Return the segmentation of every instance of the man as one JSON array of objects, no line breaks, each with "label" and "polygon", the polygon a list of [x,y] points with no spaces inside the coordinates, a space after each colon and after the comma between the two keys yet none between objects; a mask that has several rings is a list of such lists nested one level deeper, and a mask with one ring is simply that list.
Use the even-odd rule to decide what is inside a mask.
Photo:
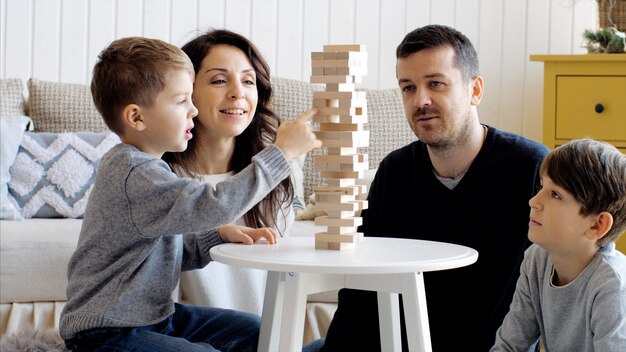
[{"label": "man", "polygon": [[[454,243],[474,248],[479,252],[478,262],[468,267],[424,274],[433,351],[488,351],[494,342],[495,333],[509,309],[524,251],[529,245],[527,238],[529,215],[528,201],[534,194],[538,185],[538,168],[547,151],[546,147],[530,140],[483,125],[479,121],[477,108],[484,92],[483,78],[479,75],[477,55],[469,39],[459,32],[446,26],[430,25],[415,30],[407,35],[397,48],[397,77],[409,126],[420,140],[390,153],[380,164],[368,196],[369,209],[362,212],[364,222],[361,229],[366,236],[407,238]],[[338,308],[329,329],[323,351],[370,351],[380,349],[376,292],[345,289],[340,291]],[[407,350],[403,319],[403,348]]]}]

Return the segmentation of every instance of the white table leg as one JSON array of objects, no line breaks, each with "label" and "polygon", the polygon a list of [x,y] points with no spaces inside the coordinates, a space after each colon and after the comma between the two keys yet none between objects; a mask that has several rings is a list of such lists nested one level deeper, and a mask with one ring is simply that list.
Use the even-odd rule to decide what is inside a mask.
[{"label": "white table leg", "polygon": [[425,293],[425,289],[423,277],[423,273],[408,273],[402,274],[402,290],[405,320],[407,332],[409,351],[417,351],[432,352]]},{"label": "white table leg", "polygon": [[401,351],[401,334],[398,293],[381,292],[377,292],[378,301],[379,325],[382,351]]},{"label": "white table leg", "polygon": [[282,321],[280,337],[280,351],[301,351],[302,345],[307,294],[305,287],[306,273],[286,272],[285,289],[285,295],[286,299],[284,301]]},{"label": "white table leg", "polygon": [[279,351],[279,340],[281,328],[282,311],[283,303],[286,273],[280,272],[269,271],[267,276],[260,332],[258,347],[258,351]]}]

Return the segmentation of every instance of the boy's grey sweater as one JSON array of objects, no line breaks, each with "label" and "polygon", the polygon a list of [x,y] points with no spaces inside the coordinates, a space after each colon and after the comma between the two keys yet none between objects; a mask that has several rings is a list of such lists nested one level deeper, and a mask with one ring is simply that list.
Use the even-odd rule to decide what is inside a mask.
[{"label": "boy's grey sweater", "polygon": [[261,200],[291,172],[290,165],[278,147],[271,145],[256,155],[250,166],[215,187],[195,180],[176,176],[165,162],[126,144],[119,144],[110,150],[101,160],[85,214],[77,248],[71,258],[68,267],[67,303],[61,313],[60,335],[67,340],[80,331],[102,327],[130,327],[151,325],[163,320],[174,312],[172,293],[178,283],[180,272],[203,267],[210,261],[209,248],[222,242],[214,228],[234,221]]},{"label": "boy's grey sweater", "polygon": [[526,351],[541,338],[547,351],[552,352],[590,351],[607,352],[626,352],[626,256],[615,249],[615,244],[611,243],[601,249],[583,271],[575,280],[564,286],[555,286],[551,284],[553,276],[553,265],[547,251],[536,245],[532,245],[526,252],[513,300],[509,311],[496,335],[496,342],[491,351]]}]

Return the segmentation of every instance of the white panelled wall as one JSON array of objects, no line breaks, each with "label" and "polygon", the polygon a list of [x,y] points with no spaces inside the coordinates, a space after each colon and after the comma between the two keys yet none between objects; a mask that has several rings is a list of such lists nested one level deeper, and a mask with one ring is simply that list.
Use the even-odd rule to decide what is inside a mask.
[{"label": "white panelled wall", "polygon": [[321,51],[323,44],[363,43],[367,45],[369,74],[361,86],[371,88],[395,88],[395,48],[407,32],[420,26],[433,23],[450,25],[460,30],[472,40],[478,51],[482,75],[485,79],[486,91],[479,110],[481,120],[485,123],[541,141],[543,63],[529,62],[529,54],[560,54],[583,53],[582,36],[584,29],[598,27],[596,0],[38,0],[0,0],[0,78],[29,78],[72,83],[89,83],[93,66],[98,54],[108,43],[117,38],[136,35],[163,39],[179,46],[210,27],[230,29],[250,38],[260,49],[270,66],[273,75],[308,80],[310,73],[310,51]]}]

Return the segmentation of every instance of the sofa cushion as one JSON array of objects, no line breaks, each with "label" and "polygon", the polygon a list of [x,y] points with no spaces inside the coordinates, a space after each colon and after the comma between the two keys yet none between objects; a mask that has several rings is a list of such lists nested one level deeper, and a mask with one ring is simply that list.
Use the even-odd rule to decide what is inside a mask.
[{"label": "sofa cushion", "polygon": [[110,132],[43,133],[34,132],[25,132],[17,155],[10,171],[9,192],[17,200],[24,218],[39,217],[49,218],[58,217],[78,218],[83,216],[88,198],[92,188],[95,177],[95,172],[101,158],[111,147],[120,142],[119,137]]},{"label": "sofa cushion", "polygon": [[370,131],[370,135],[369,146],[367,150],[370,165],[370,169],[378,168],[379,164],[385,156],[391,152],[418,139],[409,126],[405,116],[401,94],[398,88],[381,90],[371,89],[365,89],[368,109],[368,122],[365,126],[365,129]]},{"label": "sofa cushion", "polygon": [[21,79],[2,79],[0,82],[0,115],[9,116],[25,115],[24,106],[23,84]]},{"label": "sofa cushion", "polygon": [[30,115],[33,120],[36,131],[45,132],[67,132],[88,131],[97,132],[109,130],[97,111],[93,102],[89,85],[52,82],[30,79],[28,82]]},{"label": "sofa cushion", "polygon": [[77,219],[28,219],[21,221],[0,220],[0,276],[2,280],[0,287],[0,303],[46,301],[66,301],[67,267],[70,258],[77,244],[82,221]]}]

